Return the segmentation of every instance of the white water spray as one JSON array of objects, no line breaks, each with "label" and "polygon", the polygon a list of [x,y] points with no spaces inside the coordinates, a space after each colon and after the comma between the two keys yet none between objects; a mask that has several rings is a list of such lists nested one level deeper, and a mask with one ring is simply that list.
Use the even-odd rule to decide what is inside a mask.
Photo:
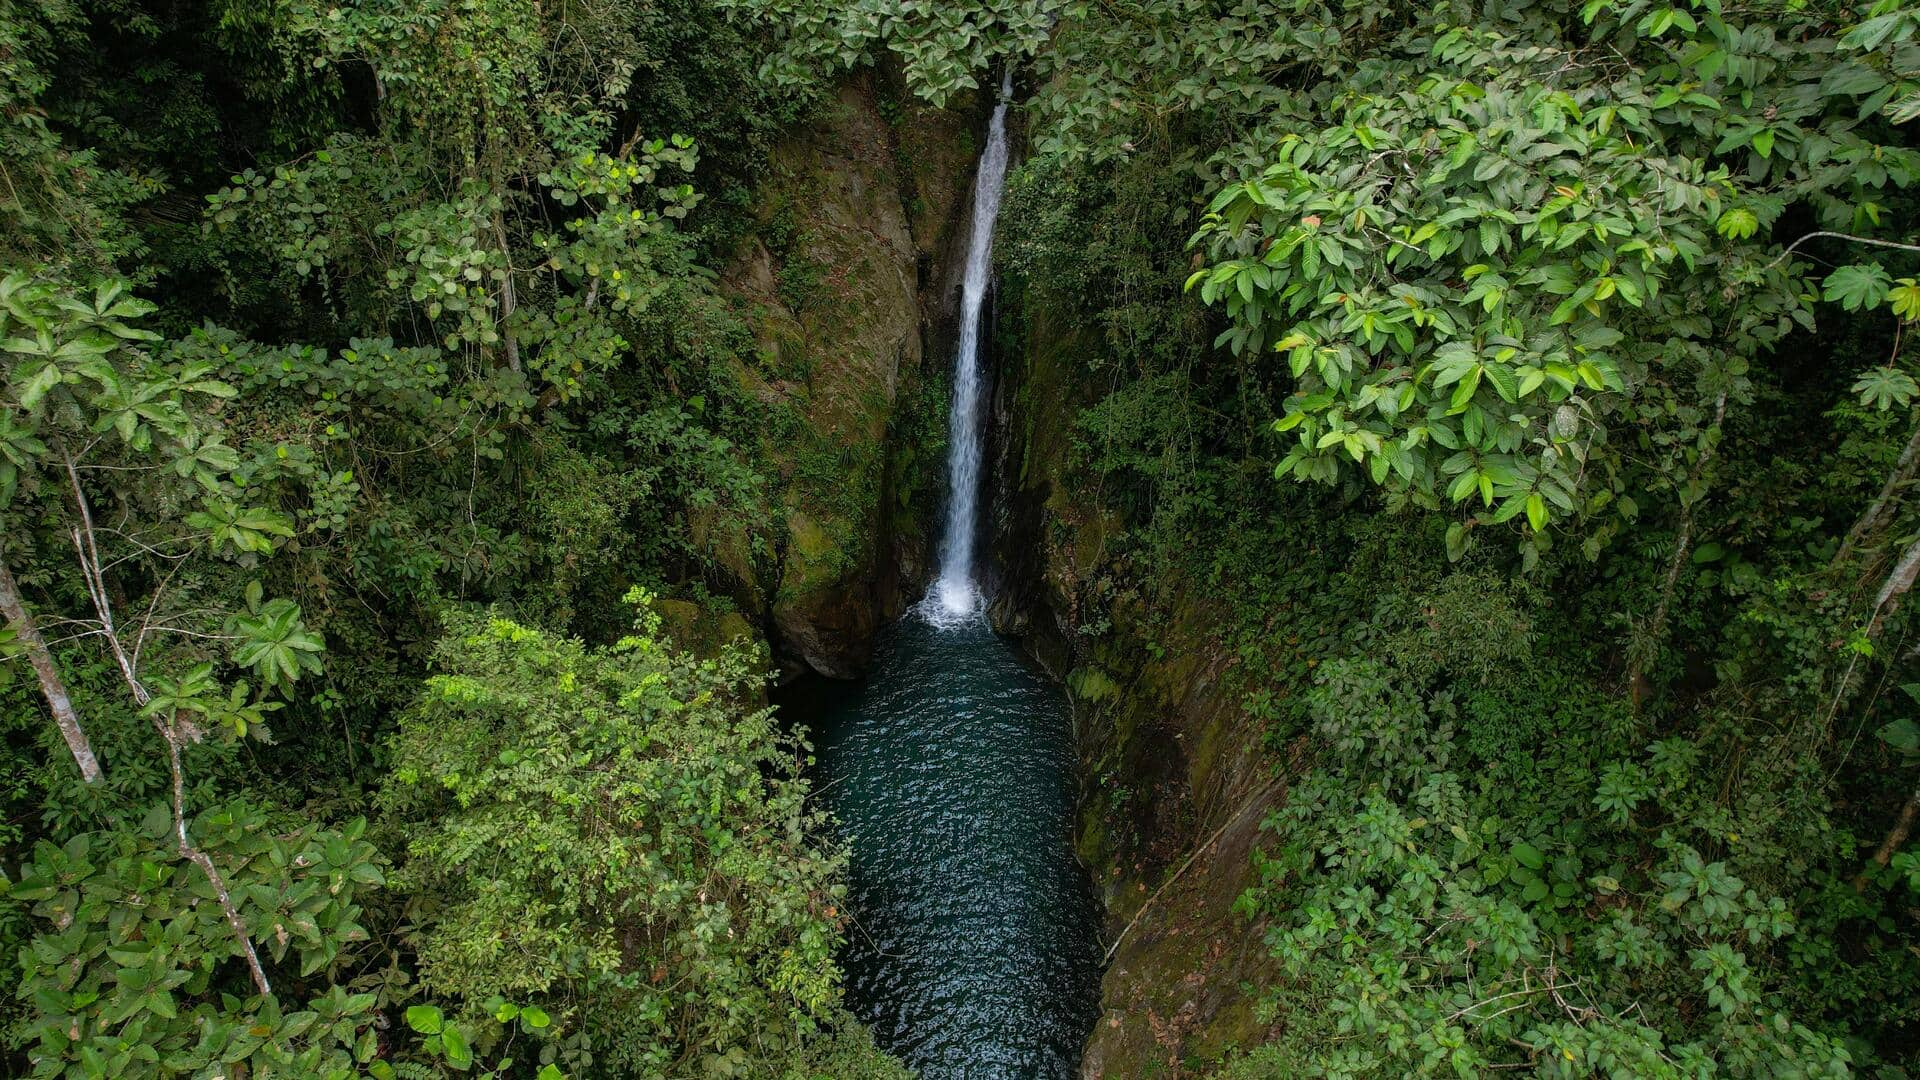
[{"label": "white water spray", "polygon": [[1011,90],[1011,69],[1003,77],[975,178],[971,233],[965,262],[949,426],[949,496],[945,529],[940,551],[939,574],[924,612],[935,623],[957,623],[972,617],[981,607],[983,595],[973,576],[974,545],[983,453],[983,420],[980,414],[983,378],[980,361],[981,315],[990,273],[992,242],[1009,160],[1004,121]]}]

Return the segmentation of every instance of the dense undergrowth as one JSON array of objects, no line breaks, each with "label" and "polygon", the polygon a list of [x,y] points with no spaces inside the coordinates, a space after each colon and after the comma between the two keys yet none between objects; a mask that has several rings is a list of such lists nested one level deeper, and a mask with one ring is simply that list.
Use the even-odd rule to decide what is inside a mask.
[{"label": "dense undergrowth", "polygon": [[[1427,14],[1283,4],[1185,24],[1140,6],[1060,30],[1033,124],[1034,153],[1009,196],[1010,265],[1038,334],[1079,325],[1070,380],[1085,388],[1072,474],[1121,525],[1100,568],[1082,568],[1086,629],[1110,633],[1100,608],[1206,603],[1221,614],[1215,639],[1276,752],[1305,736],[1309,762],[1274,813],[1240,912],[1264,931],[1280,975],[1258,993],[1269,1037],[1225,1063],[1187,1062],[1231,1077],[1462,1075],[1754,1076],[1903,1075],[1913,1059],[1915,888],[1905,847],[1913,803],[1911,622],[1899,603],[1912,578],[1910,315],[1887,291],[1914,256],[1862,242],[1907,239],[1914,159],[1902,127],[1910,16],[1899,10],[1594,5],[1443,5]],[[1263,12],[1282,21],[1292,50],[1239,35]],[[1095,56],[1123,77],[1096,102],[1081,78]],[[1152,649],[1152,615],[1123,631]]]},{"label": "dense undergrowth", "polygon": [[[1259,988],[1268,1038],[1206,1068],[1228,1076],[1903,1076],[1915,1059],[1920,705],[1909,591],[1917,572],[1914,182],[1920,12],[1904,4],[1263,2],[726,3],[0,3],[0,603],[0,718],[7,730],[1,946],[20,971],[3,1014],[9,1071],[39,1076],[593,1075],[883,1077],[896,1072],[838,1008],[839,856],[804,803],[799,746],[767,719],[750,644],[695,658],[661,631],[645,589],[726,613],[716,522],[765,558],[780,485],[764,436],[806,441],[795,416],[742,389],[755,335],[713,278],[746,232],[783,251],[781,214],[753,196],[772,141],[804,120],[842,69],[886,62],[931,101],[1031,64],[1027,159],[1007,194],[1003,294],[1034,336],[1072,326],[1074,497],[1118,525],[1078,599],[1084,634],[1140,634],[1115,618],[1198,592],[1219,612],[1214,640],[1271,747],[1309,746],[1239,905],[1281,972]],[[776,285],[799,308],[832,270],[794,259]],[[810,452],[799,482],[831,487],[837,460]]]},{"label": "dense undergrowth", "polygon": [[700,4],[254,4],[0,4],[0,334],[7,394],[0,401],[0,711],[7,733],[1,949],[16,974],[0,1013],[9,1076],[888,1076],[897,1071],[839,1006],[842,854],[805,801],[804,748],[764,708],[765,650],[744,637],[663,630],[663,604],[737,621],[710,536],[738,535],[745,558],[765,557],[780,483],[763,435],[801,426],[785,404],[753,397],[742,374],[763,363],[746,309],[723,296],[715,276],[758,222],[751,196],[774,141],[814,115],[822,94],[755,80],[768,44]]}]

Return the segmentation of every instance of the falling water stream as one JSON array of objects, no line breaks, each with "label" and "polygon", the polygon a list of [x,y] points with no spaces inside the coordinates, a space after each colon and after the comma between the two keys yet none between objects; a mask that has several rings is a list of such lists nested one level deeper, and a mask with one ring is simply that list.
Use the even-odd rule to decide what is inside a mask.
[{"label": "falling water stream", "polygon": [[975,180],[971,237],[966,257],[950,419],[950,491],[938,575],[925,600],[883,636],[872,673],[858,684],[816,682],[786,707],[816,732],[821,790],[851,847],[851,925],[845,958],[850,1004],[881,1042],[928,1080],[1064,1080],[1073,1076],[1098,1004],[1097,916],[1088,881],[1071,848],[1073,756],[1068,706],[1060,690],[987,624],[974,556],[983,454],[981,324],[989,277],[993,232],[1007,165],[1007,82],[1003,82]]},{"label": "falling water stream", "polygon": [[964,267],[952,396],[949,413],[948,507],[940,551],[939,570],[927,614],[937,620],[955,624],[974,615],[984,599],[974,579],[973,554],[983,455],[984,423],[980,412],[984,377],[980,357],[981,318],[990,277],[993,234],[1004,187],[1008,156],[1005,122],[1011,79],[1006,75],[990,121],[988,137],[977,167],[968,250]]}]

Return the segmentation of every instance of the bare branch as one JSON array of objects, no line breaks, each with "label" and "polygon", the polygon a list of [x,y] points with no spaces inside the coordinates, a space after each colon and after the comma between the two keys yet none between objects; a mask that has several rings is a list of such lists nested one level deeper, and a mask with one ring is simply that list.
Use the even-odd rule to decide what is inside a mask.
[{"label": "bare branch", "polygon": [[16,582],[0,556],[0,609],[22,643],[56,723],[86,783],[97,784],[103,780],[103,773],[49,650],[26,609]]},{"label": "bare branch", "polygon": [[1771,270],[1792,255],[1801,244],[1817,238],[1832,238],[1877,247],[1920,253],[1920,245],[1882,240],[1833,231],[1816,231],[1802,236],[1794,241],[1762,269]]},{"label": "bare branch", "polygon": [[[210,857],[190,843],[186,820],[182,747],[188,738],[177,709],[170,717],[151,716],[152,723],[167,747],[172,786],[172,809],[178,854],[198,867],[209,882],[245,958],[256,989],[263,997],[271,994],[270,983],[226,883]],[[91,510],[71,457],[66,462],[72,492],[81,522],[71,533],[85,583],[96,609],[108,649],[133,699],[144,712],[152,699],[139,679],[136,664],[117,634],[94,531]]]},{"label": "bare branch", "polygon": [[263,996],[271,995],[271,988],[258,955],[223,877],[208,855],[191,844],[188,839],[184,806],[184,775],[181,760],[182,733],[177,712],[165,722],[156,716],[153,722],[168,747],[172,789],[172,804],[178,853],[198,866],[207,879],[241,948],[257,991]]}]

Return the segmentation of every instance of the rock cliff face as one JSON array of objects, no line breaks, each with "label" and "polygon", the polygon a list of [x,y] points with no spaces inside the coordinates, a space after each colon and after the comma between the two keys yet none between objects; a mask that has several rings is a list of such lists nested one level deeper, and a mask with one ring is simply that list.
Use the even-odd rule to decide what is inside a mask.
[{"label": "rock cliff face", "polygon": [[1084,1078],[1174,1077],[1266,1034],[1242,983],[1267,975],[1261,927],[1250,927],[1232,908],[1251,878],[1251,853],[1263,815],[1284,793],[1263,764],[1257,728],[1244,712],[1234,657],[1218,642],[1206,607],[1176,581],[1140,587],[1126,557],[1109,550],[1117,525],[1072,466],[1071,437],[1075,415],[1087,402],[1067,359],[1100,348],[1091,336],[1040,313],[1028,316],[1022,349],[1003,359],[996,413],[1000,452],[996,543],[1003,579],[994,615],[1004,629],[1028,634],[1036,655],[1066,683],[1073,697],[1083,785],[1075,840],[1106,905],[1105,941],[1114,944],[1102,986],[1102,1014],[1086,1045]]},{"label": "rock cliff face", "polygon": [[944,366],[929,346],[937,337],[948,242],[961,213],[975,118],[966,106],[937,111],[916,107],[882,75],[870,74],[845,84],[814,126],[777,148],[755,199],[756,228],[723,278],[723,287],[741,304],[755,333],[759,362],[738,375],[778,420],[764,447],[777,472],[773,550],[755,551],[745,536],[718,526],[695,530],[714,559],[732,575],[735,601],[758,617],[782,662],[837,677],[853,677],[865,665],[876,630],[900,612],[925,573],[926,525],[937,479],[939,417],[944,407]]}]

